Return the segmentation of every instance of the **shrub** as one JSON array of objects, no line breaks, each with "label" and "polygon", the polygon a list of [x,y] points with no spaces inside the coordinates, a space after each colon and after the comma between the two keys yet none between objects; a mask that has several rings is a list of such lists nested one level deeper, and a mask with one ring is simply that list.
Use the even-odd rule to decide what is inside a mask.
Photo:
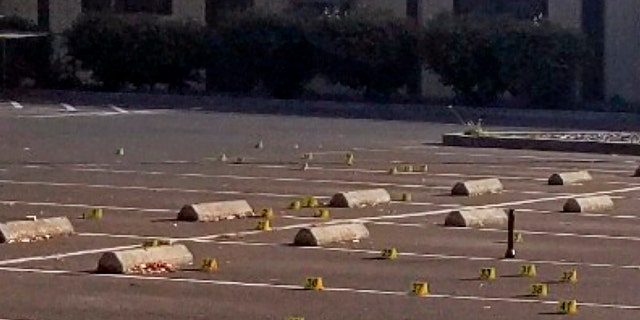
[{"label": "shrub", "polygon": [[497,19],[475,16],[454,17],[450,16],[440,16],[432,21],[425,30],[422,45],[422,54],[430,69],[439,75],[443,84],[452,86],[455,92],[465,103],[478,104],[486,104],[495,101],[498,96],[507,92],[532,104],[548,107],[564,103],[572,103],[581,65],[588,57],[585,41],[578,33],[546,23],[538,23],[503,18]]},{"label": "shrub", "polygon": [[417,75],[419,71],[419,62],[416,50],[417,31],[406,21],[366,11],[357,11],[350,14],[324,17],[316,21],[310,26],[309,37],[317,51],[319,71],[327,76],[331,81],[357,89],[365,89],[366,94],[370,96],[378,95],[387,96],[395,92],[400,88],[406,85],[410,85],[417,81]]},{"label": "shrub", "polygon": [[118,88],[130,83],[135,86],[152,85],[160,83],[168,84],[173,88],[180,88],[193,75],[196,70],[202,68],[202,58],[204,57],[205,29],[199,25],[191,22],[168,20],[153,16],[135,14],[137,15],[89,15],[81,17],[66,34],[69,55],[81,62],[82,67],[91,71],[96,79],[102,82],[103,86],[110,89]]},{"label": "shrub", "polygon": [[[6,47],[6,61],[1,61],[5,70],[3,70],[5,78],[3,85],[7,87],[17,87],[24,79],[29,78],[35,80],[37,85],[43,85],[49,83],[50,67],[51,46],[49,37],[39,37],[37,38],[30,38],[3,40]],[[0,18],[0,30],[4,32],[35,32],[39,31],[37,26],[25,19],[13,16]]]},{"label": "shrub", "polygon": [[208,69],[208,81],[212,88],[229,92],[248,92],[261,83],[274,97],[283,98],[297,97],[303,90],[305,84],[314,76],[314,67],[313,48],[306,38],[301,22],[289,16],[250,10],[239,14],[234,15],[219,25],[216,31],[216,35],[211,43]]}]

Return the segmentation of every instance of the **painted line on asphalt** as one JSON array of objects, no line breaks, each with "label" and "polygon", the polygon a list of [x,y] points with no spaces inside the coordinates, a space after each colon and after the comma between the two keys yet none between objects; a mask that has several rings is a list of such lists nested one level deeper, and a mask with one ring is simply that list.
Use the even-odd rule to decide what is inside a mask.
[{"label": "painted line on asphalt", "polygon": [[[35,181],[25,181],[5,180],[0,180],[0,184],[27,185],[59,187],[78,187],[102,189],[123,190],[149,191],[158,192],[169,192],[192,193],[214,194],[227,195],[241,195],[260,196],[282,198],[302,197],[307,195],[295,194],[281,194],[261,192],[247,192],[228,190],[217,191],[204,189],[184,189],[180,188],[158,187],[136,186],[131,185],[127,186],[100,184],[91,184],[68,182],[57,182]],[[324,199],[329,198],[322,196],[315,196],[319,199]]]},{"label": "painted line on asphalt", "polygon": [[65,103],[64,103],[59,104],[63,107],[64,111],[69,112],[76,112],[79,110],[73,106],[69,104]]},{"label": "painted line on asphalt", "polygon": [[109,109],[110,108],[116,112],[122,114],[127,114],[130,112],[122,108],[115,105],[109,105]]},{"label": "painted line on asphalt", "polygon": [[78,117],[101,116],[113,116],[120,115],[120,113],[114,112],[99,111],[97,112],[85,112],[65,113],[61,114],[39,115],[29,115],[21,116],[21,118],[27,118],[46,119],[59,118]]},{"label": "painted line on asphalt", "polygon": [[18,102],[16,101],[11,101],[9,102],[11,106],[15,109],[18,109],[19,110],[24,108],[24,106]]},{"label": "painted line on asphalt", "polygon": [[178,210],[166,209],[153,209],[133,207],[124,207],[105,205],[78,204],[70,203],[44,202],[33,202],[13,200],[0,200],[0,204],[11,206],[17,205],[32,206],[58,207],[75,208],[81,208],[85,209],[98,208],[117,211],[134,211],[156,213],[177,213]]},{"label": "painted line on asphalt", "polygon": [[[203,279],[183,278],[156,276],[130,275],[118,274],[97,274],[82,272],[63,270],[51,270],[27,268],[0,267],[0,271],[12,272],[42,274],[63,275],[69,275],[104,278],[149,281],[155,281],[179,283],[194,284],[200,284],[254,288],[258,288],[288,290],[302,290],[305,286],[297,285],[270,283],[246,282],[227,280]],[[463,301],[472,301],[504,303],[532,304],[557,305],[557,301],[534,299],[489,297],[464,295],[440,294],[431,294],[420,298],[427,299],[445,299]],[[332,287],[326,286],[322,292],[347,293],[373,295],[392,296],[409,297],[413,299],[419,298],[411,295],[408,291],[394,291],[362,288]],[[578,306],[583,307],[605,309],[634,310],[640,310],[640,306],[634,305],[627,305],[604,303],[584,302],[580,301]]]},{"label": "painted line on asphalt", "polygon": [[290,178],[283,178],[264,176],[253,176],[231,175],[227,174],[221,175],[198,173],[172,173],[160,171],[121,170],[98,168],[75,168],[69,170],[81,172],[93,172],[104,173],[127,174],[152,175],[161,175],[210,179],[222,179],[254,181],[259,180],[281,182],[300,182],[322,184],[331,184],[354,185],[377,187],[390,187],[416,189],[450,190],[452,186],[432,186],[417,184],[402,184],[387,182],[376,182],[356,181],[342,180],[320,179]]},{"label": "painted line on asphalt", "polygon": [[115,251],[131,249],[141,246],[139,245],[128,245],[126,246],[117,246],[113,247],[96,249],[76,251],[72,252],[40,256],[34,256],[22,258],[18,258],[5,260],[0,261],[0,265],[6,265],[23,263],[37,261],[51,260],[55,259],[57,260],[65,258],[72,257],[81,256],[91,254],[102,253],[111,251]]}]

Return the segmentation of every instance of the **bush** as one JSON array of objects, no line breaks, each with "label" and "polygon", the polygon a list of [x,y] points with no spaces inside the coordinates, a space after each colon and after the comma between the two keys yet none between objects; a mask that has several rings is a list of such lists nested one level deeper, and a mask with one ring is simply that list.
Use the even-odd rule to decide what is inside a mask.
[{"label": "bush", "polygon": [[216,35],[211,43],[208,69],[208,83],[214,89],[230,92],[247,92],[255,88],[258,84],[262,84],[274,97],[283,98],[292,98],[302,93],[305,85],[314,75],[314,51],[311,45],[307,40],[301,22],[292,17],[270,13],[263,13],[251,10],[233,16],[220,24],[216,31]]},{"label": "bush", "polygon": [[89,15],[81,17],[66,34],[69,55],[79,61],[84,69],[92,71],[94,77],[109,89],[116,89],[130,83],[135,86],[152,85],[161,83],[168,84],[173,88],[180,88],[194,75],[195,71],[203,67],[204,48],[206,32],[203,27],[192,22],[167,20],[152,16],[135,14],[137,15]]},{"label": "bush", "polygon": [[464,103],[485,104],[495,101],[498,96],[507,92],[531,104],[547,107],[574,101],[580,66],[589,56],[585,41],[578,33],[557,27],[548,23],[534,24],[533,22],[508,19],[489,19],[485,17],[471,16],[458,17],[440,16],[432,21],[425,31],[422,46],[424,58],[430,69],[439,75],[443,84],[452,86],[455,92]]},{"label": "bush", "polygon": [[310,26],[309,37],[317,51],[319,71],[327,76],[331,81],[357,89],[365,89],[367,96],[388,96],[404,86],[413,84],[417,82],[420,66],[416,50],[417,36],[416,30],[404,20],[395,19],[367,11],[357,12],[336,17],[332,16],[320,18]]},{"label": "bush", "polygon": [[[35,80],[37,85],[44,85],[49,82],[50,72],[50,66],[51,46],[49,37],[39,37],[37,38],[31,38],[3,40],[6,46],[6,61],[2,61],[5,70],[3,70],[5,77],[3,86],[8,87],[16,87],[20,85],[24,79],[29,78]],[[39,31],[37,26],[25,19],[13,16],[0,18],[0,31],[7,32],[35,32]]]}]

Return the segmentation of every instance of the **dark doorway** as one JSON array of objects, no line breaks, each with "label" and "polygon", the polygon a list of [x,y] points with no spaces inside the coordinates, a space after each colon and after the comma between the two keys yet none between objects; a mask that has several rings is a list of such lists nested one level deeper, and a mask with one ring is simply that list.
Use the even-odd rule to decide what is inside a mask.
[{"label": "dark doorway", "polygon": [[241,11],[251,7],[254,5],[254,0],[206,0],[206,21],[207,25],[214,26],[219,23],[222,18],[226,15],[233,12],[237,11]]},{"label": "dark doorway", "polygon": [[604,100],[604,48],[605,34],[604,13],[605,11],[604,0],[582,0],[582,27],[583,31],[587,37],[590,46],[593,53],[593,60],[584,68],[583,75],[583,99],[590,101]]},{"label": "dark doorway", "polygon": [[45,31],[49,31],[50,29],[50,11],[49,0],[38,0],[37,4],[38,6],[38,16],[37,23],[40,30]]}]

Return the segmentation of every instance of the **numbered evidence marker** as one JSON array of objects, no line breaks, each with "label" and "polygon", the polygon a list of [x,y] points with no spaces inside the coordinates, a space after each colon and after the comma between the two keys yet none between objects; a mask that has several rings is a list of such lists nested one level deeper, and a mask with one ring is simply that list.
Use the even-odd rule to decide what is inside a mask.
[{"label": "numbered evidence marker", "polygon": [[319,291],[324,289],[322,277],[307,277],[305,283],[304,288],[307,290],[312,290]]},{"label": "numbered evidence marker", "polygon": [[527,264],[529,265],[523,265],[520,267],[520,271],[519,275],[522,277],[534,277],[537,275],[536,266],[532,264]]},{"label": "numbered evidence marker", "polygon": [[265,218],[266,219],[272,219],[274,216],[274,212],[272,208],[263,208],[261,211],[261,217]]},{"label": "numbered evidence marker", "polygon": [[549,292],[548,285],[543,283],[536,283],[531,285],[530,290],[530,294],[534,296],[544,297],[547,296]]},{"label": "numbered evidence marker", "polygon": [[102,219],[103,217],[103,209],[101,208],[92,208],[88,213],[84,213],[83,215],[83,219],[96,219],[94,220]]},{"label": "numbered evidence marker", "polygon": [[264,219],[259,221],[257,227],[256,225],[256,230],[266,231],[270,231],[272,230],[270,222],[270,220],[266,219]]},{"label": "numbered evidence marker", "polygon": [[566,314],[576,314],[577,312],[578,305],[576,300],[567,300],[563,301],[558,302],[558,309],[559,313]]},{"label": "numbered evidence marker", "polygon": [[383,252],[381,253],[382,257],[389,260],[393,260],[397,258],[398,256],[398,250],[395,248],[387,248],[381,251]]},{"label": "numbered evidence marker", "polygon": [[578,281],[577,270],[575,269],[574,269],[567,271],[563,272],[561,279],[561,282],[575,283]]},{"label": "numbered evidence marker", "polygon": [[218,271],[219,267],[217,260],[218,259],[212,258],[204,258],[202,262],[200,270],[204,272],[213,272]]},{"label": "numbered evidence marker", "polygon": [[289,209],[296,210],[300,210],[302,208],[302,204],[301,201],[294,201],[290,203],[289,208]]},{"label": "numbered evidence marker", "polygon": [[495,280],[496,278],[496,269],[493,267],[489,267],[487,268],[482,268],[480,271],[480,279],[483,280]]},{"label": "numbered evidence marker", "polygon": [[346,164],[349,166],[353,166],[354,162],[354,154],[352,153],[347,153],[346,156]]},{"label": "numbered evidence marker", "polygon": [[316,218],[326,219],[330,219],[330,211],[327,209],[318,209],[315,215]]},{"label": "numbered evidence marker", "polygon": [[412,285],[411,293],[416,296],[425,296],[429,295],[430,291],[429,288],[429,284],[426,282],[413,282]]},{"label": "numbered evidence marker", "polygon": [[146,240],[142,243],[142,247],[145,248],[163,246],[167,246],[171,245],[171,241],[169,240],[156,239],[152,239],[150,240]]},{"label": "numbered evidence marker", "polygon": [[525,242],[524,241],[522,234],[523,233],[518,232],[514,232],[514,237],[513,235],[514,239],[513,238],[514,242],[519,243]]}]

